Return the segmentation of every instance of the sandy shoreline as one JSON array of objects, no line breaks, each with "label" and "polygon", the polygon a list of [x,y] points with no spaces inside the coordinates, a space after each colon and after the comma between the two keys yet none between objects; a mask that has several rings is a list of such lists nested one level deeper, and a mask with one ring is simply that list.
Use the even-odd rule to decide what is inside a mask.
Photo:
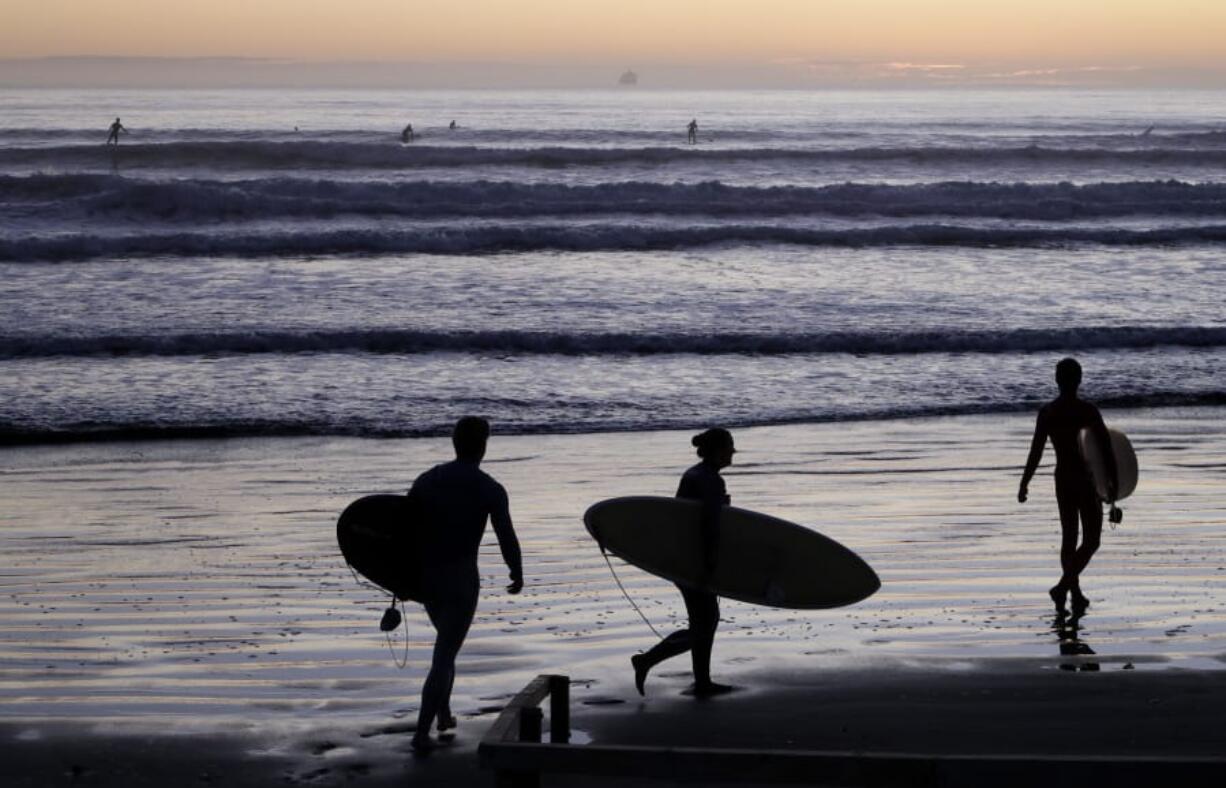
[{"label": "sandy shoreline", "polygon": [[[652,635],[627,606],[577,519],[588,502],[623,493],[669,494],[690,457],[686,433],[495,437],[487,468],[507,485],[525,553],[528,588],[520,599],[498,594],[505,573],[492,546],[482,555],[485,597],[461,662],[455,705],[463,720],[457,746],[435,759],[429,784],[469,784],[477,773],[471,750],[501,704],[538,672],[572,675],[575,727],[599,741],[685,730],[747,746],[759,738],[779,742],[773,723],[836,746],[887,746],[910,735],[889,721],[925,714],[963,718],[962,692],[973,693],[978,732],[1000,717],[1081,753],[1090,743],[1054,733],[1048,716],[1077,708],[1111,753],[1131,735],[1162,750],[1195,753],[1223,746],[1208,715],[1221,706],[1226,663],[1226,539],[1223,535],[1226,431],[1218,410],[1108,412],[1108,421],[1130,433],[1141,457],[1142,483],[1119,530],[1109,533],[1085,581],[1093,606],[1075,634],[1058,627],[1042,593],[1056,569],[1057,530],[1047,465],[1022,507],[1013,498],[1031,424],[1027,415],[756,428],[736,432],[741,453],[726,477],[735,503],[806,523],[854,548],[875,567],[885,583],[880,594],[853,608],[805,614],[726,603],[715,655],[716,674],[748,689],[702,709],[677,694],[689,680],[681,660],[653,674],[645,702],[633,693],[627,657],[651,644]],[[0,518],[0,745],[7,786],[87,779],[98,784],[166,784],[162,764],[176,777],[222,773],[221,784],[348,782],[377,784],[426,775],[404,750],[430,642],[420,613],[408,611],[408,668],[396,670],[375,626],[383,599],[353,583],[336,550],[332,525],[343,504],[362,494],[402,490],[419,470],[446,457],[445,441],[428,440],[274,439],[13,448],[0,452],[6,507]],[[670,628],[682,611],[668,586],[627,567],[620,576],[658,628]],[[724,714],[752,719],[750,726],[729,725]],[[843,732],[839,716],[863,721]],[[818,704],[838,713],[812,717]]]},{"label": "sandy shoreline", "polygon": [[[1226,671],[1110,672],[1061,671],[1045,661],[995,659],[967,667],[944,662],[921,667],[884,662],[872,670],[797,671],[745,674],[738,692],[702,704],[674,693],[642,700],[628,693],[617,707],[575,705],[573,725],[582,741],[623,746],[718,747],[939,755],[1110,756],[1178,758],[1223,757],[1226,735],[1217,721],[1226,696]],[[15,788],[55,785],[210,785],[261,786],[275,784],[404,785],[451,786],[493,784],[493,775],[479,767],[474,749],[485,724],[467,725],[452,745],[424,761],[411,756],[406,736],[380,735],[375,731],[336,730],[305,739],[270,742],[264,734],[167,734],[58,721],[20,725],[0,723],[0,781]],[[656,780],[638,781],[555,775],[546,777],[544,786],[657,784]]]}]

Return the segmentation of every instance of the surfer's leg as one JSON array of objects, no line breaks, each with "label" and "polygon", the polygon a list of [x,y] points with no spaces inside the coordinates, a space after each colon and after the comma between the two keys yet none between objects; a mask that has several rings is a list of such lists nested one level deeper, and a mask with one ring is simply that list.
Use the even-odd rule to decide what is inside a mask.
[{"label": "surfer's leg", "polygon": [[645,681],[650,670],[657,664],[691,649],[691,635],[689,629],[683,629],[672,633],[658,642],[646,652],[632,656],[631,660],[635,676],[635,686],[640,695],[645,695]]},{"label": "surfer's leg", "polygon": [[436,636],[431,666],[422,690],[422,701],[416,730],[413,739],[414,746],[420,748],[429,746],[429,732],[440,712],[449,709],[450,692],[454,679],[455,662],[471,624],[475,610],[475,595],[471,600],[463,598],[425,604],[428,614],[436,629]]},{"label": "surfer's leg", "polygon": [[[1081,544],[1077,549],[1074,561],[1075,571],[1078,578],[1088,565],[1101,544],[1102,521],[1102,509],[1096,493],[1091,486],[1086,485],[1079,500],[1079,511],[1081,520],[1082,538]],[[1089,600],[1082,593],[1078,582],[1071,589],[1074,608],[1084,611],[1089,605]]]},{"label": "surfer's leg", "polygon": [[[659,663],[690,650],[692,645],[692,637],[691,632],[688,628],[673,632],[659,641],[644,653],[632,656],[631,660],[635,675],[635,685],[640,695],[645,694],[645,681],[650,670]],[[689,608],[688,590],[678,584],[678,588],[686,602],[687,612]]]},{"label": "surfer's leg", "polygon": [[699,687],[711,684],[710,671],[710,661],[714,638],[719,619],[718,597],[710,592],[683,588],[682,592],[690,622],[692,658],[695,686]]},{"label": "surfer's leg", "polygon": [[1063,598],[1070,589],[1077,587],[1077,576],[1079,571],[1076,566],[1079,525],[1079,504],[1076,486],[1056,476],[1056,495],[1061,527],[1061,543],[1060,556],[1062,575],[1058,584],[1049,592],[1059,608],[1063,606]]}]

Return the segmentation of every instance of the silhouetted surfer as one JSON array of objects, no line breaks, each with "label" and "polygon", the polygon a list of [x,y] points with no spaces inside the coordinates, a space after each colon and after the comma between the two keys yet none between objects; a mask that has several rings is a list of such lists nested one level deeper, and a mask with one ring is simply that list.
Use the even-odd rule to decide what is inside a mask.
[{"label": "silhouetted surfer", "polygon": [[413,141],[414,135],[412,124],[410,122],[402,131],[402,143],[408,143]]},{"label": "silhouetted surfer", "polygon": [[458,128],[457,124],[455,120],[451,120],[449,126],[449,130],[455,130]]},{"label": "silhouetted surfer", "polygon": [[[698,588],[677,584],[685,603],[690,627],[670,634],[645,653],[631,657],[637,691],[644,695],[646,678],[651,668],[663,661],[687,651],[691,651],[694,679],[693,694],[700,698],[731,691],[732,687],[713,682],[710,677],[710,658],[720,613],[716,594]],[[718,547],[718,529],[721,507],[731,503],[720,470],[730,465],[735,449],[731,434],[723,428],[711,428],[691,439],[701,460],[683,474],[676,494],[677,498],[696,500],[702,503],[700,517],[704,551],[704,571],[708,576],[714,571]]]},{"label": "silhouetted surfer", "polygon": [[[1094,405],[1076,396],[1082,377],[1081,365],[1073,358],[1065,358],[1056,365],[1056,379],[1060,392],[1057,398],[1043,407],[1039,412],[1028,458],[1018,492],[1018,501],[1024,503],[1028,496],[1028,485],[1036,470],[1049,437],[1056,453],[1055,488],[1062,532],[1061,553],[1062,577],[1048,592],[1058,609],[1064,609],[1066,595],[1070,595],[1074,611],[1080,613],[1090,605],[1081,590],[1078,579],[1101,544],[1102,508],[1091,477],[1080,452],[1078,436],[1082,429],[1091,429],[1103,446],[1110,446],[1110,440],[1100,412]],[[1113,453],[1107,450],[1104,454],[1112,482],[1108,485],[1108,498],[1114,500],[1118,484]],[[1078,522],[1080,518],[1081,543],[1078,547]]]},{"label": "silhouetted surfer", "polygon": [[488,421],[477,417],[463,417],[455,425],[452,438],[457,460],[433,467],[417,478],[409,492],[409,500],[423,523],[421,546],[423,600],[431,622],[437,631],[431,666],[422,690],[422,702],[412,746],[419,753],[427,752],[435,746],[429,732],[436,719],[440,733],[455,727],[456,721],[449,704],[455,672],[455,662],[473,619],[479,593],[478,550],[488,519],[493,525],[511,581],[506,590],[513,595],[521,591],[523,583],[520,547],[510,517],[506,489],[478,467],[484,456],[490,431]]},{"label": "silhouetted surfer", "polygon": [[687,126],[687,139],[690,144],[694,144],[697,142],[698,134],[698,125],[695,117]]},{"label": "silhouetted surfer", "polygon": [[127,134],[127,129],[122,125],[119,117],[117,117],[114,122],[110,125],[108,138],[105,144],[110,145],[117,145],[119,140],[119,134],[122,132]]}]

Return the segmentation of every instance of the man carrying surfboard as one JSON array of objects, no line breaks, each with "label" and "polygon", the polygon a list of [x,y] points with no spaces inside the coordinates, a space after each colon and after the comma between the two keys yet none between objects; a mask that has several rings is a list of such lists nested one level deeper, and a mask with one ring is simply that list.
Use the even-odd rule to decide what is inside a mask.
[{"label": "man carrying surfboard", "polygon": [[[1070,596],[1074,613],[1083,613],[1090,603],[1080,588],[1079,579],[1100,544],[1102,525],[1101,501],[1079,447],[1079,435],[1083,429],[1089,429],[1104,447],[1112,445],[1102,418],[1096,406],[1076,396],[1082,377],[1081,365],[1074,359],[1066,357],[1056,365],[1056,379],[1060,395],[1041,409],[1038,415],[1029,454],[1018,492],[1018,501],[1024,503],[1028,496],[1028,485],[1037,468],[1049,437],[1056,453],[1055,487],[1062,532],[1061,553],[1062,577],[1048,592],[1059,611],[1064,610],[1066,596]],[[1107,470],[1107,499],[1114,502],[1118,488],[1118,475],[1114,455],[1108,450],[1105,455]],[[1078,527],[1080,519],[1081,543],[1078,547]]]},{"label": "man carrying surfboard", "polygon": [[487,420],[472,416],[461,418],[454,427],[452,439],[457,459],[428,470],[416,479],[409,492],[409,503],[422,523],[420,546],[422,599],[436,634],[431,666],[422,689],[422,701],[412,745],[415,752],[425,754],[435,746],[429,734],[435,720],[440,733],[457,725],[449,704],[455,672],[455,661],[472,622],[479,593],[478,551],[488,519],[492,524],[512,580],[506,591],[517,595],[523,588],[521,553],[510,515],[507,494],[503,486],[478,467],[485,454],[490,430]]},{"label": "man carrying surfboard", "polygon": [[[692,694],[697,697],[707,697],[731,691],[732,687],[711,681],[710,659],[720,614],[717,595],[701,588],[677,584],[686,606],[690,627],[670,634],[645,653],[633,656],[631,660],[635,675],[635,685],[640,695],[645,694],[645,681],[651,668],[663,661],[687,651],[691,652],[694,680]],[[702,460],[683,474],[675,497],[701,502],[700,523],[703,536],[703,563],[707,576],[713,573],[718,552],[719,517],[721,508],[730,503],[725,483],[719,471],[731,464],[735,448],[731,434],[723,428],[711,428],[693,437],[691,442]]]}]

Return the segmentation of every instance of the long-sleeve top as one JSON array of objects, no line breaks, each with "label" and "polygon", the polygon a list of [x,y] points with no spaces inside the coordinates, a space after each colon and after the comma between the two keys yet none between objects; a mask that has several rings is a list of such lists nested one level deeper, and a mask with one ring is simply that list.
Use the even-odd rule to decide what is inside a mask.
[{"label": "long-sleeve top", "polygon": [[520,547],[513,527],[505,488],[471,461],[456,460],[433,467],[419,476],[409,491],[410,505],[415,507],[423,525],[420,547],[423,559],[435,565],[463,562],[475,565],[487,520],[492,523],[505,562],[514,581],[522,580],[522,563]]}]

